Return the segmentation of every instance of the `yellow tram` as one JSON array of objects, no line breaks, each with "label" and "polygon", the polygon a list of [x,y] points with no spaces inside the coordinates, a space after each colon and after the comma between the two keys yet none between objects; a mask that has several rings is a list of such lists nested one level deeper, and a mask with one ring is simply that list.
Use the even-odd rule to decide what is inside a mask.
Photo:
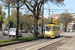
[{"label": "yellow tram", "polygon": [[45,29],[45,32],[44,37],[47,38],[53,38],[61,36],[60,35],[60,26],[55,24],[46,24],[44,25]]}]

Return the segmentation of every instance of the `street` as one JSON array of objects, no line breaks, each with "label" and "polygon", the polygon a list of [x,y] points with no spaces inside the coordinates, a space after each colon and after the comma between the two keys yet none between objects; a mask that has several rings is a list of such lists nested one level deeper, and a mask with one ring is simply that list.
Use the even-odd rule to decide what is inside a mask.
[{"label": "street", "polygon": [[[52,39],[46,39],[46,38],[32,41],[21,43],[7,46],[1,47],[0,50],[39,50],[37,49],[42,50],[54,50],[55,49],[56,50],[58,47],[59,45],[59,47],[68,41],[72,39],[70,38],[75,38],[74,36],[75,36],[74,32],[67,32],[59,34],[62,35],[58,38]],[[54,44],[55,44],[55,45],[54,46]],[[58,46],[57,47],[57,45],[58,45]],[[50,47],[49,48],[49,46],[50,46]]]},{"label": "street", "polygon": [[[8,36],[3,36],[2,31],[0,31],[0,40],[8,40]],[[22,37],[33,36],[33,34],[29,32],[27,33],[22,33]],[[10,39],[11,39],[15,38],[11,36]]]},{"label": "street", "polygon": [[[0,0],[0,50],[75,50],[75,10],[74,3],[75,5],[75,0]],[[22,32],[27,32],[25,33]],[[30,33],[31,32],[33,33]]]}]

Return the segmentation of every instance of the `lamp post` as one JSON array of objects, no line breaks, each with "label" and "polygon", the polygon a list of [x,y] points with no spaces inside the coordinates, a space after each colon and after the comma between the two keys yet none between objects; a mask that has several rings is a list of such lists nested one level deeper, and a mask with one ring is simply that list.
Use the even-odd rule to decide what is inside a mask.
[{"label": "lamp post", "polygon": [[9,39],[9,35],[10,23],[10,5],[9,0],[7,0],[8,2],[8,41]]},{"label": "lamp post", "polygon": [[[41,25],[42,31],[41,30],[42,34],[43,36],[43,21],[44,9],[44,1],[42,7],[42,27]],[[43,2],[44,0],[42,0]]]}]

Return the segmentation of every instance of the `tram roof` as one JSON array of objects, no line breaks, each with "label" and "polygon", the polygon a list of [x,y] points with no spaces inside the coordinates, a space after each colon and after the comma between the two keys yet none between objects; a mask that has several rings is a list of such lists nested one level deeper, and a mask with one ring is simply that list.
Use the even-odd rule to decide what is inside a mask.
[{"label": "tram roof", "polygon": [[50,26],[55,26],[59,27],[59,25],[53,24],[44,24],[45,27]]}]

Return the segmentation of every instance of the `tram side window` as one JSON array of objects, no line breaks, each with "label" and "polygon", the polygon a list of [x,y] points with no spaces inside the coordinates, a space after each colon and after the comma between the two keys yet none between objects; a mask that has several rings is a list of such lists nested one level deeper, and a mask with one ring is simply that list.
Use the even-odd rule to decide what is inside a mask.
[{"label": "tram side window", "polygon": [[55,31],[55,27],[53,27],[52,30]]},{"label": "tram side window", "polygon": [[55,27],[55,30],[58,31],[61,29],[59,27]]},{"label": "tram side window", "polygon": [[54,31],[55,31],[55,27],[51,27],[51,30]]},{"label": "tram side window", "polygon": [[57,31],[57,28],[55,26],[55,31]]},{"label": "tram side window", "polygon": [[51,29],[51,27],[46,27],[46,31],[50,31]]}]

